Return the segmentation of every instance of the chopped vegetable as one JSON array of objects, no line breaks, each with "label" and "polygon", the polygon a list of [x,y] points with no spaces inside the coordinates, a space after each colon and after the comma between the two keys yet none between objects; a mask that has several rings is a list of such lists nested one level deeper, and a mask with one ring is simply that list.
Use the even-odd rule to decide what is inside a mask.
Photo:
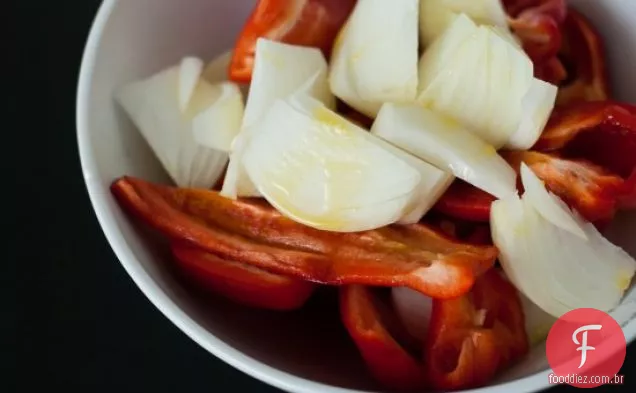
[{"label": "chopped vegetable", "polygon": [[569,67],[568,80],[559,90],[556,104],[561,105],[584,101],[604,101],[610,98],[611,94],[605,59],[605,49],[598,32],[584,15],[570,8],[563,27],[563,42],[560,55]]},{"label": "chopped vegetable", "polygon": [[267,270],[274,273],[326,284],[355,284],[389,286],[406,286],[435,298],[453,298],[469,291],[477,277],[492,266],[497,256],[495,247],[464,244],[447,237],[423,224],[391,226],[372,231],[345,234],[316,230],[287,219],[259,200],[232,200],[221,196],[215,191],[168,187],[125,176],[113,183],[111,189],[120,204],[149,225],[175,241],[182,240],[225,259],[239,262]]},{"label": "chopped vegetable", "polygon": [[416,97],[418,82],[418,16],[419,0],[404,0],[389,2],[385,0],[359,0],[351,16],[341,31],[334,46],[330,74],[330,86],[335,95],[353,108],[367,116],[375,117],[383,102],[413,102]]},{"label": "chopped vegetable", "polygon": [[497,27],[504,33],[511,34],[508,30],[508,23],[507,16],[503,8],[500,0],[420,0],[420,36],[421,44],[425,46],[429,45],[450,26],[457,16],[463,13],[469,17],[475,22],[481,25],[489,25]]},{"label": "chopped vegetable", "polygon": [[424,52],[419,67],[419,103],[457,120],[466,128],[497,149],[506,146],[512,149],[528,149],[536,142],[553,108],[558,88],[533,77],[533,65],[525,53],[512,42],[492,28],[485,26],[478,26],[462,13],[454,21],[446,31]]},{"label": "chopped vegetable", "polygon": [[423,342],[426,336],[430,322],[433,300],[432,298],[421,293],[405,287],[395,287],[391,289],[392,304],[394,309],[403,324],[410,334],[417,339]]},{"label": "chopped vegetable", "polygon": [[527,337],[524,328],[524,316],[516,289],[500,276],[496,270],[491,269],[479,278],[470,293],[454,299],[434,300],[430,324],[424,348],[424,364],[429,382],[434,388],[442,390],[464,389],[481,386],[489,382],[497,372],[526,354],[528,350]]},{"label": "chopped vegetable", "polygon": [[[414,222],[418,220],[427,209],[421,209],[413,203],[420,203],[419,198],[428,198],[427,191],[434,191],[438,198],[444,190],[450,181],[442,172],[412,157],[405,160],[408,155],[394,148],[331,111],[318,101],[307,97],[298,97],[285,101],[277,101],[258,127],[254,128],[254,137],[246,150],[244,164],[248,174],[263,196],[284,215],[296,221],[318,229],[341,232],[351,232],[373,229],[394,223],[418,207]],[[430,199],[426,207],[432,206],[435,201]],[[425,171],[418,171],[419,166],[424,166]],[[416,161],[413,166],[408,161]]]},{"label": "chopped vegetable", "polygon": [[[227,139],[228,135],[236,134],[238,129],[234,128],[242,115],[242,103],[239,96],[232,96],[235,87],[226,84],[212,85],[200,78],[204,66],[201,60],[194,58],[184,58],[180,64],[158,73],[147,79],[126,85],[117,93],[117,100],[127,113],[150,146],[156,156],[171,178],[178,186],[187,187],[208,188],[213,186],[224,170],[228,157],[227,153],[208,146],[222,147],[223,143],[208,143],[206,147],[198,142],[203,138],[208,142],[218,139]],[[228,106],[228,100],[234,104]]]},{"label": "chopped vegetable", "polygon": [[495,149],[464,129],[459,123],[414,104],[409,105],[385,104],[378,116],[372,128],[372,133],[426,161],[431,163],[439,168],[452,173],[459,178],[497,197],[503,197],[516,192],[516,175],[514,171],[497,153]]},{"label": "chopped vegetable", "polygon": [[535,63],[535,65],[555,58],[561,47],[562,38],[561,33],[561,26],[566,16],[567,5],[565,0],[502,0],[510,16],[510,26],[514,32],[521,40],[525,51]]},{"label": "chopped vegetable", "polygon": [[578,236],[585,240],[587,240],[584,230],[578,221],[573,217],[569,208],[563,201],[545,188],[545,184],[537,177],[527,165],[521,163],[521,169],[520,171],[525,194],[530,205],[546,220],[552,224],[560,228]]},{"label": "chopped vegetable", "polygon": [[224,82],[215,87],[218,91],[212,94],[218,94],[215,104],[199,113],[192,121],[192,130],[195,141],[200,145],[228,153],[231,151],[232,143],[234,139],[240,131],[244,112],[244,106],[241,92],[238,86],[229,82]]},{"label": "chopped vegetable", "polygon": [[242,130],[235,140],[232,149],[230,160],[222,190],[223,195],[230,198],[261,196],[244,169],[242,161],[246,147],[254,133],[254,129],[268,112],[276,100],[281,99],[300,92],[311,95],[320,100],[330,108],[335,108],[335,99],[329,91],[327,80],[327,63],[321,52],[316,49],[279,43],[261,38],[257,43],[253,76],[242,125]]},{"label": "chopped vegetable", "polygon": [[181,274],[203,290],[214,292],[243,305],[259,308],[284,311],[297,309],[303,306],[315,289],[315,284],[302,280],[274,274],[256,267],[223,259],[213,254],[182,242],[174,242],[171,247]]},{"label": "chopped vegetable", "polygon": [[504,157],[516,170],[520,170],[522,162],[529,166],[532,170],[545,184],[549,190],[565,202],[570,208],[575,209],[586,220],[598,224],[606,223],[613,218],[617,208],[617,202],[623,192],[624,182],[617,176],[598,166],[586,161],[564,159],[557,156],[529,151],[531,152],[513,152],[503,153]]},{"label": "chopped vegetable", "polygon": [[496,198],[488,193],[477,188],[461,180],[456,180],[442,196],[435,205],[435,210],[455,218],[471,221],[488,222],[490,218],[490,208],[491,204]]},{"label": "chopped vegetable", "polygon": [[230,79],[236,82],[247,83],[251,80],[257,49],[257,41],[261,38],[300,46],[320,48],[325,56],[329,56],[336,35],[354,7],[357,0],[259,0],[238,38],[229,73]]},{"label": "chopped vegetable", "polygon": [[[510,281],[532,301],[549,314],[558,317],[575,308],[589,307],[608,312],[617,305],[628,287],[636,269],[636,261],[624,251],[610,243],[591,224],[583,222],[576,212],[571,213],[572,219],[578,221],[586,236],[587,240],[557,226],[547,219],[536,209],[536,189],[534,193],[524,193],[523,198],[512,196],[492,203],[491,218],[492,237],[501,254],[499,259]],[[528,177],[536,176],[529,170],[524,178],[524,187],[528,187]]]},{"label": "chopped vegetable", "polygon": [[[349,334],[354,341],[373,377],[385,387],[390,389],[407,390],[422,388],[425,384],[424,377],[421,366],[414,356],[394,337],[386,324],[386,319],[394,316],[388,316],[379,309],[371,289],[356,285],[344,286],[340,289],[340,311],[342,320]],[[394,319],[393,323],[400,323]]]}]

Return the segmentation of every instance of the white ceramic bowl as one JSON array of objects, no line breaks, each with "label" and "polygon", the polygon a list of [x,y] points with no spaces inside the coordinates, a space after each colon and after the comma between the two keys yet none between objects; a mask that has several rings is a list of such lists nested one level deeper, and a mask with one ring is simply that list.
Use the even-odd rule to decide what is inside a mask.
[{"label": "white ceramic bowl", "polygon": [[[112,181],[123,174],[160,182],[168,179],[138,133],[113,101],[113,91],[122,84],[147,76],[177,62],[184,55],[196,55],[208,60],[231,47],[254,1],[247,0],[104,0],[93,26],[82,63],[77,105],[78,139],[84,177],[93,206],[106,237],[124,267],[145,295],[179,328],[208,351],[235,367],[271,385],[291,392],[357,392],[375,389],[354,347],[339,324],[336,305],[331,298],[318,299],[310,304],[308,310],[286,314],[275,314],[245,309],[222,301],[204,302],[180,285],[171,273],[165,248],[142,228],[131,221],[119,208],[108,189]],[[591,18],[602,32],[609,52],[608,62],[618,99],[636,102],[636,9],[636,0],[571,0],[571,4]],[[503,375],[490,386],[471,392],[532,392],[548,387],[548,368],[545,358],[544,346],[540,346],[521,364]],[[613,231],[615,242],[636,256],[636,214],[622,214]],[[623,327],[628,342],[636,336],[636,291],[632,289],[623,303],[613,314]]]}]

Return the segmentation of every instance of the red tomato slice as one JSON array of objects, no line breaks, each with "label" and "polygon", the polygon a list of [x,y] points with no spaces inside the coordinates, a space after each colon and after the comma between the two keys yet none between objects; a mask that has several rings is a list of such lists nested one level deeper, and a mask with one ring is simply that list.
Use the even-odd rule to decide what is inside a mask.
[{"label": "red tomato slice", "polygon": [[251,78],[257,40],[261,37],[290,44],[320,48],[328,58],[334,41],[342,26],[355,6],[356,0],[260,0],[252,13],[243,29],[235,46],[233,57],[229,71],[230,80],[240,83],[249,83]]}]

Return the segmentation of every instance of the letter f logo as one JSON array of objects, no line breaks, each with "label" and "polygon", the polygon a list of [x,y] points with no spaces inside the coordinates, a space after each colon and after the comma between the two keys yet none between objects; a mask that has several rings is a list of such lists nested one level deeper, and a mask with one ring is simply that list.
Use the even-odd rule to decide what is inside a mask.
[{"label": "letter f logo", "polygon": [[[591,330],[602,330],[602,325],[598,325],[588,325],[582,326],[574,331],[572,337],[572,341],[576,344],[581,346],[577,348],[577,351],[581,351],[581,362],[578,368],[580,369],[586,362],[586,356],[588,350],[595,350],[595,348],[587,345],[588,331]],[[582,332],[582,339],[580,343],[577,337],[578,334]]]}]

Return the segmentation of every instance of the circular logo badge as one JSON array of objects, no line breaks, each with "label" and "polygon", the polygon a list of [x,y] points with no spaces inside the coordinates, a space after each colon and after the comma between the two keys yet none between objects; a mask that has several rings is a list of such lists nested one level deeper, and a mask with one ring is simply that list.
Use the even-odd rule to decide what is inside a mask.
[{"label": "circular logo badge", "polygon": [[548,335],[546,343],[546,353],[548,362],[554,373],[551,377],[555,383],[564,383],[581,388],[593,388],[609,383],[619,371],[624,362],[626,354],[626,340],[620,325],[608,314],[599,310],[590,308],[583,308],[573,310],[565,314],[554,323]]}]

